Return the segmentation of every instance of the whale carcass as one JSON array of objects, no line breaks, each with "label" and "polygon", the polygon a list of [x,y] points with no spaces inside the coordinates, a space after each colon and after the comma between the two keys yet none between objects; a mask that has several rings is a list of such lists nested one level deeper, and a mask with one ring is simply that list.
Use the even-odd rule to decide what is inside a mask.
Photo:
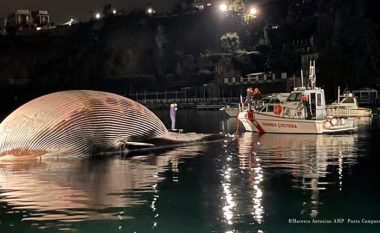
[{"label": "whale carcass", "polygon": [[144,106],[130,99],[112,93],[87,90],[71,90],[58,92],[39,97],[23,105],[10,114],[0,125],[0,155],[21,156],[37,156],[62,152],[72,155],[92,154],[102,151],[117,149],[122,145],[126,146],[131,145],[145,145],[144,141],[160,138],[171,141],[182,140],[195,140],[200,138],[194,135],[176,135],[169,132],[158,117]]}]

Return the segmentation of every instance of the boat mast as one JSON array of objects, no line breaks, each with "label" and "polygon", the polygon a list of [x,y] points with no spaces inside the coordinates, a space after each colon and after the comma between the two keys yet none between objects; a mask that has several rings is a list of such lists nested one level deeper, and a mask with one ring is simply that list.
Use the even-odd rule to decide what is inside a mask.
[{"label": "boat mast", "polygon": [[337,100],[337,103],[340,103],[340,86],[338,86]]},{"label": "boat mast", "polygon": [[311,89],[315,89],[316,81],[315,66],[315,60],[311,61],[310,60],[309,73],[309,80],[311,87]]}]

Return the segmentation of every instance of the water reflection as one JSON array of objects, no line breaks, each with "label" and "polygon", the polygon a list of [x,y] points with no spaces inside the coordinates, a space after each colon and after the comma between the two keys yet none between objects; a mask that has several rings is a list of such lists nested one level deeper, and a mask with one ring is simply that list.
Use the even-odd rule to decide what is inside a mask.
[{"label": "water reflection", "polygon": [[193,157],[199,154],[203,149],[204,145],[199,144],[176,149],[160,155],[137,156],[126,160],[115,158],[97,160],[93,159],[55,159],[51,158],[39,160],[17,161],[0,161],[0,200],[7,203],[10,212],[21,210],[25,212],[22,221],[29,220],[41,222],[54,220],[65,223],[86,220],[112,219],[121,220],[131,218],[125,210],[133,206],[150,205],[154,228],[158,225],[159,210],[156,205],[160,195],[157,184],[165,178],[161,174],[167,170],[178,171],[178,163],[181,158]]},{"label": "water reflection", "polygon": [[[376,165],[368,172],[368,163],[363,165],[363,161],[355,167],[355,174],[351,173],[359,155],[368,157],[371,152],[372,141],[376,143],[378,136],[377,128],[368,132],[368,125],[360,122],[358,131],[351,135],[283,135],[247,133],[239,134],[232,143],[228,141],[180,148],[155,156],[142,156],[123,160],[116,158],[101,160],[39,160],[24,162],[0,162],[0,212],[5,218],[0,220],[0,232],[23,232],[19,229],[32,229],[36,222],[40,228],[59,224],[60,229],[78,232],[249,232],[294,232],[294,225],[287,225],[287,218],[294,217],[304,219],[315,216],[323,218],[334,213],[346,211],[346,203],[352,204],[353,199],[355,207],[364,206],[360,216],[370,216],[377,212],[375,198],[363,198],[374,192],[373,188],[377,179],[367,180],[369,173],[376,178]],[[215,111],[203,117],[196,117],[192,110],[187,118],[179,116],[179,123],[190,131],[235,133],[237,127],[236,118],[215,118]],[[357,188],[364,189],[361,195],[351,192]],[[12,226],[4,230],[4,224]],[[178,114],[186,114],[183,109]],[[21,214],[15,217],[15,211]],[[298,232],[311,232],[308,230]]]},{"label": "water reflection", "polygon": [[236,132],[237,128],[240,123],[237,119],[236,117],[228,118],[224,117],[221,121],[220,119],[220,126],[221,132],[226,133],[231,133]]},{"label": "water reflection", "polygon": [[[264,218],[263,195],[262,182],[264,178],[261,159],[255,155],[255,150],[256,144],[253,137],[236,137],[236,143],[225,142],[224,146],[224,150],[217,164],[217,168],[220,178],[221,185],[220,196],[220,209],[224,226],[224,232],[240,232],[240,229],[243,225],[248,224],[253,233],[257,231],[257,226],[263,222]],[[232,147],[237,145],[237,152],[235,147]]]},{"label": "water reflection", "polygon": [[255,150],[261,143],[253,137],[251,133],[246,133],[237,138],[238,155],[239,159],[239,165],[240,169],[245,170],[251,170],[247,173],[249,174],[249,183],[251,187],[251,191],[252,209],[251,213],[254,219],[260,224],[263,222],[264,209],[262,203],[262,199],[263,193],[262,189],[263,173],[262,160],[257,154]]},{"label": "water reflection", "polygon": [[294,188],[303,190],[305,198],[301,214],[306,214],[312,217],[317,217],[321,203],[319,199],[320,192],[332,186],[337,185],[340,191],[344,186],[344,177],[343,169],[356,163],[357,156],[354,136],[350,134],[340,135],[297,135],[275,134],[266,134],[260,135],[253,133],[244,133],[238,137],[237,145],[240,169],[245,170],[249,169],[253,187],[251,195],[253,202],[253,217],[259,223],[264,221],[263,217],[264,209],[261,203],[261,198],[265,189],[261,184],[266,175],[273,174],[275,170],[285,175],[290,175]]}]

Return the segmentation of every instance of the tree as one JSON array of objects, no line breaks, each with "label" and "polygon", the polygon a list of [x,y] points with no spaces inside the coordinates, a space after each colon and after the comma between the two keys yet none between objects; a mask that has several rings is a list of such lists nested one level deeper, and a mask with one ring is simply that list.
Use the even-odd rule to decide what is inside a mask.
[{"label": "tree", "polygon": [[229,53],[233,53],[237,51],[239,49],[240,41],[238,34],[235,32],[229,32],[231,33],[227,33],[221,36],[220,40],[221,44],[221,47],[223,51]]}]

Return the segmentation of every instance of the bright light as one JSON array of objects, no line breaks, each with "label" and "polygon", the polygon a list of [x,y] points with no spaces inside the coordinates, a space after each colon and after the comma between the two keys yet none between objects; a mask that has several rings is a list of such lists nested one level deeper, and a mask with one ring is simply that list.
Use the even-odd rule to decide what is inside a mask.
[{"label": "bright light", "polygon": [[96,13],[95,16],[96,19],[100,19],[101,18],[101,14],[100,13]]},{"label": "bright light", "polygon": [[40,27],[36,27],[36,30],[39,31],[43,28]]},{"label": "bright light", "polygon": [[250,16],[251,15],[255,15],[253,16],[257,15],[258,11],[256,7],[251,7],[249,11]]},{"label": "bright light", "polygon": [[228,7],[225,3],[221,3],[219,6],[219,10],[223,12],[226,12],[228,8]]},{"label": "bright light", "polygon": [[117,12],[115,8],[112,12],[114,14],[118,13]]},{"label": "bright light", "polygon": [[148,14],[153,14],[154,13],[154,9],[152,8],[148,8],[147,11]]}]

